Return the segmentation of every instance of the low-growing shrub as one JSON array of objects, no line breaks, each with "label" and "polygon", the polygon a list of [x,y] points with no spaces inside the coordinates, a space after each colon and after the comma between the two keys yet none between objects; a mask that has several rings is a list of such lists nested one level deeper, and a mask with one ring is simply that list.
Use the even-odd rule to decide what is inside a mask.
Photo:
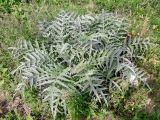
[{"label": "low-growing shrub", "polygon": [[141,84],[145,85],[149,88],[147,82],[148,76],[146,72],[136,66],[135,61],[143,57],[146,51],[150,49],[151,44],[148,39],[143,39],[139,37],[128,36],[128,30],[129,24],[123,17],[113,13],[107,13],[103,12],[100,14],[92,14],[80,15],[70,12],[61,11],[53,21],[47,22],[40,22],[39,25],[41,35],[47,39],[44,43],[37,41],[31,43],[31,41],[21,40],[17,42],[15,46],[9,48],[12,54],[14,59],[18,59],[20,61],[20,65],[11,73],[17,75],[22,79],[16,90],[22,90],[28,83],[32,87],[37,88],[44,101],[48,101],[55,119],[58,114],[66,115],[68,106],[67,102],[71,99],[74,94],[79,94],[84,93],[89,94],[92,100],[96,102],[98,106],[107,105],[105,106],[110,106],[110,100],[113,95],[119,94],[123,96],[130,87],[135,87]]}]

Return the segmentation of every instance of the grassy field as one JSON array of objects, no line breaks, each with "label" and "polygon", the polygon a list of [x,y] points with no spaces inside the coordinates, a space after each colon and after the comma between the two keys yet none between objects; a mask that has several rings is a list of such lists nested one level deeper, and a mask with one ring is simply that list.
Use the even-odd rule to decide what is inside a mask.
[{"label": "grassy field", "polygon": [[[86,104],[82,105],[78,105],[79,101],[83,101],[85,97],[71,101],[70,110],[70,116],[68,116],[68,119],[72,118],[74,120],[78,115],[91,120],[105,119],[110,120],[160,120],[160,53],[160,0],[43,0],[45,1],[36,0],[30,3],[21,2],[17,0],[0,0],[0,120],[48,120],[52,119],[52,115],[48,112],[49,106],[41,101],[37,96],[37,91],[33,89],[32,91],[28,88],[26,89],[21,97],[14,97],[14,91],[19,81],[19,77],[15,78],[14,76],[10,75],[10,71],[17,65],[18,61],[13,61],[8,51],[8,47],[15,44],[16,40],[21,39],[31,40],[33,41],[37,40],[41,42],[45,39],[42,39],[39,35],[38,29],[37,25],[39,21],[49,20],[53,19],[56,14],[61,10],[75,11],[81,14],[88,13],[98,13],[104,11],[117,13],[129,19],[130,27],[129,25],[130,30],[129,34],[132,36],[140,36],[144,38],[150,38],[153,42],[157,44],[148,54],[147,52],[146,58],[138,62],[138,66],[143,67],[151,76],[149,83],[150,87],[152,88],[152,92],[148,92],[148,89],[141,87],[137,89],[132,90],[132,92],[127,94],[125,98],[119,99],[119,96],[113,96],[113,101],[120,100],[114,107],[109,110],[102,108],[99,110],[93,110],[95,106],[89,105],[86,100]],[[76,108],[71,102],[78,104],[76,105],[81,107],[79,107],[77,116],[72,115],[72,111]],[[59,116],[59,119],[63,119],[63,117]]]}]

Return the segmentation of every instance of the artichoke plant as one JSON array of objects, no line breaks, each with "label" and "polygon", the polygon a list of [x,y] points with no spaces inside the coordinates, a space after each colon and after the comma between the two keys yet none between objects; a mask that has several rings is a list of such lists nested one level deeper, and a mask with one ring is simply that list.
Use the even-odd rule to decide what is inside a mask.
[{"label": "artichoke plant", "polygon": [[67,114],[67,101],[72,94],[84,92],[88,93],[95,102],[102,104],[110,105],[109,99],[114,91],[119,91],[120,94],[124,94],[130,87],[134,87],[140,84],[145,85],[149,87],[147,83],[148,75],[145,71],[136,66],[135,61],[138,57],[143,57],[145,52],[151,48],[151,42],[147,39],[136,37],[128,36],[128,31],[129,25],[126,19],[116,14],[103,12],[99,14],[92,14],[80,15],[70,12],[61,11],[54,19],[53,21],[47,22],[45,21],[38,24],[41,35],[46,38],[45,42],[40,44],[38,40],[33,42],[25,40],[19,40],[14,47],[9,48],[14,58],[19,60],[20,62],[16,69],[12,71],[12,74],[17,74],[21,76],[21,81],[17,89],[23,89],[28,83],[31,87],[37,88],[42,94],[43,101],[47,101],[50,105],[52,113],[55,119],[57,114]]}]

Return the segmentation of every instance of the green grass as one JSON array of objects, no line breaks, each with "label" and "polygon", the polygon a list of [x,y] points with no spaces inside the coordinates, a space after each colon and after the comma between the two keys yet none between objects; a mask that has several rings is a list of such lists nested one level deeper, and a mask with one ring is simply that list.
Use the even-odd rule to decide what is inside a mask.
[{"label": "green grass", "polygon": [[[12,60],[8,52],[7,48],[12,44],[14,44],[17,39],[24,39],[31,40],[40,39],[37,26],[38,21],[45,20],[49,20],[53,19],[54,15],[61,9],[76,11],[80,13],[100,12],[103,10],[111,12],[116,12],[125,16],[131,21],[130,32],[133,36],[142,34],[142,37],[149,37],[153,39],[153,42],[160,44],[160,0],[66,0],[66,3],[62,0],[46,0],[42,2],[39,1],[35,4],[31,4],[21,3],[17,1],[11,2],[5,2],[2,0],[0,2],[0,64],[0,91],[8,91],[10,95],[7,99],[11,99],[12,92],[13,92],[18,82],[18,77],[16,80],[9,74],[11,69],[15,67],[17,62]],[[156,87],[152,86],[154,94],[154,99],[156,99],[156,91],[158,91],[160,87],[160,45],[150,54],[148,59],[141,64],[153,77],[154,81],[156,81]],[[34,120],[40,115],[44,115],[48,119],[52,116],[47,113],[47,107],[41,106],[41,102],[37,98],[34,91],[26,90],[24,99],[25,103],[31,107],[34,115],[32,116]],[[94,113],[95,116],[101,116],[104,112],[101,113],[100,111],[96,113],[90,109],[90,107],[87,102],[86,105],[82,105],[76,104],[78,100],[83,100],[82,95],[80,98],[74,99],[71,105],[71,110],[76,106],[80,107],[78,117],[88,115]],[[146,113],[139,113],[138,110],[132,116],[134,120],[150,120],[150,118],[154,118],[155,120],[159,120],[159,116],[158,112],[152,113],[149,115]],[[11,111],[7,115],[6,119],[9,120],[14,116]],[[126,118],[125,112],[120,116]],[[136,109],[136,105],[132,107]],[[71,116],[75,116],[73,112]],[[157,104],[156,100],[154,104]],[[113,111],[113,116],[115,115]]]}]

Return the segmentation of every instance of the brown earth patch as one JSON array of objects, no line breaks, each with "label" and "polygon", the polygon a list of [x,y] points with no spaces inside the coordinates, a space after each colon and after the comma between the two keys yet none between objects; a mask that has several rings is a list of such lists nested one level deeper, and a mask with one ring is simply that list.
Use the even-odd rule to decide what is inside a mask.
[{"label": "brown earth patch", "polygon": [[31,108],[25,104],[22,100],[20,96],[15,97],[13,100],[9,101],[5,98],[7,98],[4,92],[0,92],[0,119],[1,117],[5,117],[5,115],[9,112],[14,111],[15,109],[19,111],[19,112],[22,116],[26,116],[31,114]]}]

